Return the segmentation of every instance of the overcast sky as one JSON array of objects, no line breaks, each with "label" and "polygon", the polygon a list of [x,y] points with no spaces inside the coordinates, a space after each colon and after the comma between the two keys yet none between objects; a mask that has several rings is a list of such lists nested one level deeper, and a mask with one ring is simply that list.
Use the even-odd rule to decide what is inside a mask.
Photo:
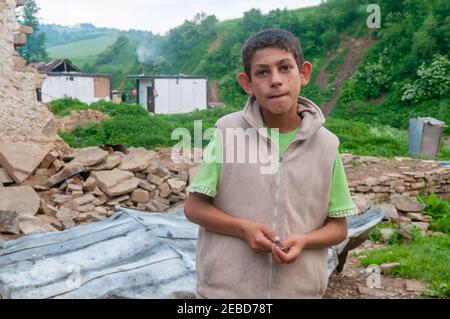
[{"label": "overcast sky", "polygon": [[163,34],[170,29],[181,24],[187,19],[191,20],[195,14],[203,11],[210,15],[214,14],[221,21],[229,19],[242,17],[243,13],[252,8],[259,8],[264,13],[277,8],[285,8],[292,9],[320,4],[321,0],[129,0],[125,1],[112,0],[35,0],[40,8],[39,17],[41,23],[54,23],[64,25],[73,25],[88,22],[100,27],[109,27],[126,30],[133,28]]}]

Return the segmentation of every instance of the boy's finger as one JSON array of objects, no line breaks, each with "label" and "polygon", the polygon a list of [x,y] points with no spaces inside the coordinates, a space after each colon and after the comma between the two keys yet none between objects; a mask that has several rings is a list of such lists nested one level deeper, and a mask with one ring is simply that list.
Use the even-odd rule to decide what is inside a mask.
[{"label": "boy's finger", "polygon": [[269,252],[271,251],[272,243],[266,236],[260,236],[262,237],[257,240],[257,245],[263,249],[266,251],[264,252]]},{"label": "boy's finger", "polygon": [[267,238],[268,237],[271,241],[275,241],[276,236],[277,237],[275,232],[267,226],[266,225],[262,225],[261,230]]},{"label": "boy's finger", "polygon": [[283,262],[278,255],[277,252],[278,249],[274,246],[272,246],[272,255],[274,260],[279,263],[283,263]]},{"label": "boy's finger", "polygon": [[282,263],[286,263],[288,260],[288,255],[284,252],[278,247],[275,245],[273,245],[273,250],[280,261]]}]

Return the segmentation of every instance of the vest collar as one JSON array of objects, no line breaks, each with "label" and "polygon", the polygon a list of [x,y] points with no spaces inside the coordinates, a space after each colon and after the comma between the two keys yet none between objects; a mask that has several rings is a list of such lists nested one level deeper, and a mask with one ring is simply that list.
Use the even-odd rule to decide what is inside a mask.
[{"label": "vest collar", "polygon": [[[298,107],[297,112],[302,118],[302,122],[300,126],[300,129],[294,141],[301,140],[305,140],[314,135],[317,131],[325,122],[325,118],[319,107],[313,102],[303,97],[298,97]],[[243,116],[250,126],[254,127],[256,129],[264,128],[264,124],[261,112],[261,108],[257,100],[249,98],[243,111]],[[262,135],[267,138],[267,135],[263,132],[266,130],[262,130]]]}]

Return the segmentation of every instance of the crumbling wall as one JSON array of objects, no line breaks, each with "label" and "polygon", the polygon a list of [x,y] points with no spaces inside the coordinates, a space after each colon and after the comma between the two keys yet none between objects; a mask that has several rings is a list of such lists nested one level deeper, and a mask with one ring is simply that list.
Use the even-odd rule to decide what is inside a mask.
[{"label": "crumbling wall", "polygon": [[41,143],[56,142],[56,144],[64,146],[64,142],[57,136],[53,117],[46,104],[37,101],[36,89],[41,87],[44,77],[31,68],[26,66],[25,60],[21,58],[14,49],[26,43],[26,35],[34,31],[29,27],[19,25],[15,15],[16,6],[22,6],[26,0],[0,0],[0,121],[0,142],[14,142],[25,141]]},{"label": "crumbling wall", "polygon": [[393,195],[402,195],[414,197],[423,193],[429,193],[433,192],[444,199],[450,199],[450,167],[441,166],[439,161],[429,160],[423,160],[399,157],[390,160],[383,158],[364,156],[355,156],[348,154],[342,154],[342,158],[348,179],[349,188],[352,195],[361,196],[379,202],[385,202]]}]

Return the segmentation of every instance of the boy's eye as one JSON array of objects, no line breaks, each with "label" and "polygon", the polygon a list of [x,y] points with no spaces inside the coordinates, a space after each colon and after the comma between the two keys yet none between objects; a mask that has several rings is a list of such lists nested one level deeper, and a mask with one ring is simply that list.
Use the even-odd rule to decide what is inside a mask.
[{"label": "boy's eye", "polygon": [[266,70],[261,70],[256,72],[256,76],[261,77],[263,77],[267,75],[268,73],[268,71]]},{"label": "boy's eye", "polygon": [[292,68],[293,69],[294,68],[290,65],[284,65],[280,67],[280,70],[285,73],[289,72]]}]

